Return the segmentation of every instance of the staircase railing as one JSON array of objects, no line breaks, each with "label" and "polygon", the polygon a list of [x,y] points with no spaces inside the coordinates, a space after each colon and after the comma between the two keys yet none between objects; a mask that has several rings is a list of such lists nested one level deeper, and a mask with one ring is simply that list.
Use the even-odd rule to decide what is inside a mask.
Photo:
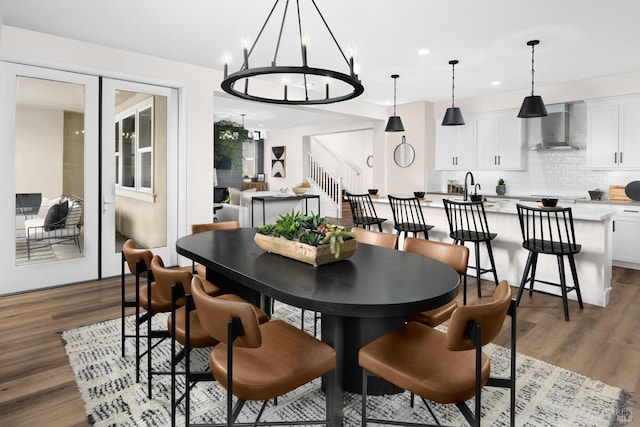
[{"label": "staircase railing", "polygon": [[309,179],[320,189],[327,195],[336,209],[337,217],[342,217],[342,178],[336,175],[328,168],[319,161],[313,158],[312,154],[308,152],[309,164]]}]

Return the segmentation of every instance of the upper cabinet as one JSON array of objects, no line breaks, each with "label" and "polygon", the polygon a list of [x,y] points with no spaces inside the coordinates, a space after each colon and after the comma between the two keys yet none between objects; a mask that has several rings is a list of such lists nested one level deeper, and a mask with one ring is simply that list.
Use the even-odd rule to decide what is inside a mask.
[{"label": "upper cabinet", "polygon": [[436,169],[441,170],[524,170],[526,166],[526,157],[524,144],[522,119],[517,118],[517,111],[499,111],[501,112],[477,114],[472,119],[468,117],[464,126],[436,126]]},{"label": "upper cabinet", "polygon": [[487,114],[478,119],[477,128],[477,166],[479,170],[524,170],[526,165],[524,151],[524,139],[522,134],[523,130],[522,120],[516,116],[516,112],[509,111],[493,114]]},{"label": "upper cabinet", "polygon": [[436,130],[436,157],[435,166],[437,170],[469,170],[476,169],[476,139],[477,141],[476,128],[477,124],[475,120],[466,120],[466,124],[458,126],[445,126],[437,125]]},{"label": "upper cabinet", "polygon": [[587,101],[587,161],[590,168],[595,169],[640,169],[640,97],[616,97],[599,100]]}]

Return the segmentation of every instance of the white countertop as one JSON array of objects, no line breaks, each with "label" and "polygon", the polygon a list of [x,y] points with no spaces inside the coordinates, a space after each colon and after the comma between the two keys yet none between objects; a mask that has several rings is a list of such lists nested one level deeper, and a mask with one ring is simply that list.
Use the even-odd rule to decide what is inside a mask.
[{"label": "white countertop", "polygon": [[[577,203],[564,204],[560,202],[558,207],[571,207],[573,216],[575,220],[598,221],[603,221],[618,213],[620,209],[608,204],[597,204]],[[485,203],[485,211],[488,213],[517,214],[516,203],[528,206],[540,206],[539,202],[525,201],[521,201],[517,199],[494,198],[488,197]],[[445,208],[442,201],[445,197],[454,200],[462,200],[462,197],[450,197],[442,195],[432,194],[425,195],[425,202],[421,202],[422,207]],[[381,203],[388,204],[389,200],[383,196],[371,200],[375,203]]]}]

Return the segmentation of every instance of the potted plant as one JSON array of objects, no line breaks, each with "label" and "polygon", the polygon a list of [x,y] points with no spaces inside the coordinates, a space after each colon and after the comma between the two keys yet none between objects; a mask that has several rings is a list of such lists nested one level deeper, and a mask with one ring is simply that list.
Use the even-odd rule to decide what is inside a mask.
[{"label": "potted plant", "polygon": [[272,224],[264,225],[258,228],[254,240],[262,249],[317,266],[328,263],[348,258],[356,251],[356,245],[355,234],[342,228],[333,225],[325,218],[318,215],[302,215],[301,213],[292,211],[291,213],[282,215]]},{"label": "potted plant", "polygon": [[243,182],[251,182],[251,177],[247,176],[249,175],[244,175],[243,178]]},{"label": "potted plant", "polygon": [[496,188],[496,191],[497,195],[503,195],[506,193],[506,189],[505,180],[501,178],[498,181]]}]

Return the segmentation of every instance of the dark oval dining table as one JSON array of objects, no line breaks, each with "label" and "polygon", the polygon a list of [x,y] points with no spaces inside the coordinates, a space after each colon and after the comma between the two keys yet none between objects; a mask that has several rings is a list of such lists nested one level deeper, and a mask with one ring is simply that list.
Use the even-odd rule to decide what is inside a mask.
[{"label": "dark oval dining table", "polygon": [[[206,266],[208,278],[225,292],[235,293],[264,308],[268,308],[268,298],[306,309],[322,313],[321,328],[321,339],[336,350],[336,369],[333,378],[327,377],[324,382],[327,402],[327,413],[332,426],[342,426],[343,391],[360,392],[362,373],[357,360],[359,348],[388,331],[404,323],[405,315],[438,307],[454,299],[458,293],[459,276],[452,268],[440,262],[415,254],[359,243],[355,254],[349,259],[316,267],[275,254],[265,252],[253,242],[256,228],[242,228],[237,230],[199,233],[182,237],[176,243],[177,253]],[[369,394],[382,394],[398,392],[390,383],[380,380],[369,384]]]}]

